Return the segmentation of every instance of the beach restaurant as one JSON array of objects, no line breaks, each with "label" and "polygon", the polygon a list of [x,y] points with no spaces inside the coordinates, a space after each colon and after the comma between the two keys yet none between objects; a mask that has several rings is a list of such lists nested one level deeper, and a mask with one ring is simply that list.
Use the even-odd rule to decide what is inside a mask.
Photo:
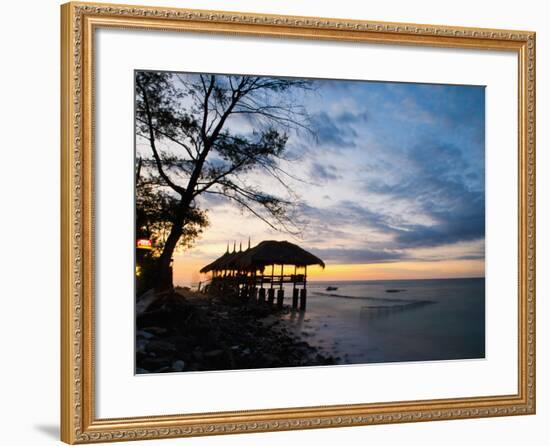
[{"label": "beach restaurant", "polygon": [[[272,305],[276,302],[277,308],[282,308],[285,295],[284,285],[292,285],[292,308],[303,311],[306,307],[307,291],[307,267],[311,265],[319,265],[324,268],[324,261],[295,244],[285,241],[263,241],[254,247],[250,247],[250,240],[247,249],[242,250],[242,246],[237,252],[235,243],[231,253],[228,248],[223,255],[201,269],[200,273],[211,273],[211,279],[207,282],[198,286],[202,291],[216,293],[236,293],[245,300],[252,299]],[[289,267],[293,269],[293,273],[288,274]]]}]

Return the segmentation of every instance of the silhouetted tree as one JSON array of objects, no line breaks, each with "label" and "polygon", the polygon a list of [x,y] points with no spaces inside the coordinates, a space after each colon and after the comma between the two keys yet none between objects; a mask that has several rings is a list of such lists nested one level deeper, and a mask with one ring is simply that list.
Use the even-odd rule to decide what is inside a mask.
[{"label": "silhouetted tree", "polygon": [[[155,255],[159,256],[162,252],[172,226],[179,203],[178,198],[154,183],[139,180],[136,184],[136,234],[140,237],[151,239],[153,243]],[[190,248],[195,241],[209,224],[205,210],[190,208],[187,219],[177,246],[183,249]]]},{"label": "silhouetted tree", "polygon": [[[307,129],[307,115],[303,107],[294,103],[293,90],[311,88],[308,81],[270,77],[211,75],[191,75],[151,72],[136,72],[136,134],[147,140],[151,150],[153,167],[149,180],[153,184],[168,189],[170,193],[156,192],[161,199],[162,221],[169,221],[170,228],[158,260],[158,289],[172,288],[170,262],[175,249],[188,229],[201,229],[206,221],[204,212],[198,208],[196,198],[203,194],[222,196],[238,204],[273,228],[294,231],[288,213],[293,200],[280,197],[247,183],[242,174],[258,168],[274,178],[294,197],[284,178],[286,173],[278,164],[283,157],[290,130]],[[237,129],[233,122],[236,117],[245,118],[254,130],[246,133]]]}]

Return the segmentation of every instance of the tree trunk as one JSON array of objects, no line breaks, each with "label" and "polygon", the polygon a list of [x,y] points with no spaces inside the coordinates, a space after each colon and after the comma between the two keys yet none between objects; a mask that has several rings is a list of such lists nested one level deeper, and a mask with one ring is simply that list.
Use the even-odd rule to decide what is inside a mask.
[{"label": "tree trunk", "polygon": [[168,238],[161,254],[158,260],[157,279],[155,287],[157,291],[165,291],[173,288],[173,281],[171,263],[173,254],[179,240],[183,232],[183,217],[173,224]]},{"label": "tree trunk", "polygon": [[198,160],[185,191],[179,204],[179,208],[169,235],[164,247],[162,254],[159,258],[158,279],[156,289],[160,291],[168,290],[173,288],[172,272],[170,266],[173,253],[182,234],[186,216],[192,203],[194,191],[206,158],[212,145],[208,142],[204,142],[204,148]]}]

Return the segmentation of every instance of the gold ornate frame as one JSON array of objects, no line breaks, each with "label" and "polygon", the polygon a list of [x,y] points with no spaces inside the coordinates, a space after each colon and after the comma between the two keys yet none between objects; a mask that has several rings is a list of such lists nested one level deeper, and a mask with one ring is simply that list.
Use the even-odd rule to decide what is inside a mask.
[{"label": "gold ornate frame", "polygon": [[[62,6],[61,35],[61,223],[61,439],[68,443],[85,443],[317,428],[328,427],[531,414],[535,413],[535,36],[533,32],[298,17],[85,3],[67,3]],[[100,27],[134,28],[188,32],[218,33],[310,39],[320,39],[509,51],[517,54],[519,70],[518,102],[519,218],[518,248],[519,260],[518,295],[518,394],[465,398],[245,411],[113,419],[97,419],[94,415],[94,322],[93,207],[93,104],[93,32]]]}]

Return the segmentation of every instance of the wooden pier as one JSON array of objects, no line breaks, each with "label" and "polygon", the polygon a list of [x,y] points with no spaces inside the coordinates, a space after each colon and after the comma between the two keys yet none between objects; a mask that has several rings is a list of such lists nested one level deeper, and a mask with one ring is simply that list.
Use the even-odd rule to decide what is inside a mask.
[{"label": "wooden pier", "polygon": [[[307,266],[312,265],[319,265],[324,268],[325,264],[322,260],[300,247],[287,241],[263,241],[256,246],[237,251],[234,244],[233,253],[228,250],[219,258],[201,269],[201,273],[212,273],[211,279],[207,286],[209,290],[213,292],[238,294],[243,300],[253,299],[261,303],[265,303],[282,308],[284,304],[285,292],[285,285],[292,285],[292,308],[305,312],[307,297]],[[285,268],[294,267],[293,274],[285,274]]]}]

